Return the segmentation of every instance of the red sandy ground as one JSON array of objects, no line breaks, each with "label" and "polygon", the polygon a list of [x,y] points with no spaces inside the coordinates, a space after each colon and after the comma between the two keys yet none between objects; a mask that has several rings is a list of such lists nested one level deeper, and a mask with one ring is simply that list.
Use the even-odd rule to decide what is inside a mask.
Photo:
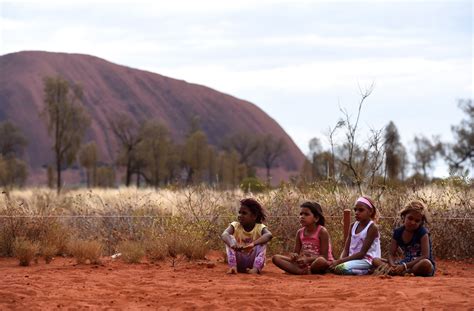
[{"label": "red sandy ground", "polygon": [[58,258],[48,265],[42,261],[29,267],[20,267],[15,259],[0,258],[0,309],[44,310],[49,309],[105,309],[109,310],[152,309],[307,309],[318,307],[326,309],[382,309],[387,310],[410,309],[427,309],[472,310],[474,306],[474,264],[472,260],[462,262],[438,261],[437,275],[432,278],[411,277],[347,276],[326,275],[294,276],[286,275],[269,262],[261,275],[225,275],[226,265],[215,254],[210,256],[210,261],[192,262],[180,260],[173,269],[169,260],[158,263],[125,264],[119,260],[104,259],[103,265],[76,265],[72,258]]}]

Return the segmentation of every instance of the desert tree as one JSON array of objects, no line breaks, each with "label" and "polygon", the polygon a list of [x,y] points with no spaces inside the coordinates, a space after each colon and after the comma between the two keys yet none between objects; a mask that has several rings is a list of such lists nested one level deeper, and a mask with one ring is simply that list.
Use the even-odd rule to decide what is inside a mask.
[{"label": "desert tree", "polygon": [[234,134],[226,139],[222,148],[230,152],[233,150],[238,154],[239,158],[239,163],[244,164],[247,168],[249,175],[254,176],[255,174],[255,170],[254,166],[255,162],[255,158],[259,150],[259,136],[253,135],[247,132],[239,132]]},{"label": "desert tree", "polygon": [[97,168],[98,158],[98,154],[97,147],[95,142],[89,142],[83,146],[79,152],[79,161],[81,165],[86,171],[86,183],[88,188],[96,185]]},{"label": "desert tree", "polygon": [[334,158],[330,151],[327,151],[323,149],[320,139],[315,137],[310,140],[309,145],[309,156],[308,154],[309,161],[304,165],[306,170],[309,168],[310,172],[305,172],[306,178],[310,177],[309,179],[312,181],[329,179],[334,177]]},{"label": "desert tree", "polygon": [[444,151],[445,157],[450,167],[451,173],[462,172],[465,168],[468,174],[470,168],[474,168],[474,105],[471,98],[467,100],[459,100],[458,104],[461,109],[467,116],[467,118],[462,120],[459,125],[455,125],[451,127],[454,136],[455,142],[451,144],[447,144]]},{"label": "desert tree", "polygon": [[339,119],[335,125],[334,127],[329,127],[326,133],[326,135],[330,145],[330,151],[331,159],[330,164],[328,168],[328,177],[332,179],[334,182],[336,179],[336,165],[335,148],[336,144],[335,143],[335,136],[337,132],[339,129],[344,127],[345,126],[345,122],[343,119]]},{"label": "desert tree", "polygon": [[141,130],[140,126],[126,114],[116,114],[108,119],[108,122],[111,130],[117,139],[120,147],[120,153],[117,161],[119,165],[125,166],[126,170],[125,183],[127,187],[130,186],[132,176],[136,167],[137,156],[136,151],[138,144],[142,141]]},{"label": "desert tree", "polygon": [[206,134],[202,130],[198,130],[193,133],[189,135],[185,142],[183,149],[182,158],[182,165],[186,172],[186,183],[189,184],[203,181],[205,171],[207,170],[209,163],[209,147]]},{"label": "desert tree", "polygon": [[22,187],[26,181],[28,173],[27,166],[25,162],[17,158],[13,157],[4,157],[0,154],[0,186],[4,187],[8,189],[14,185]]},{"label": "desert tree", "polygon": [[402,151],[401,153],[403,147],[400,141],[400,136],[394,122],[390,121],[388,125],[385,128],[384,136],[385,142],[385,173],[389,180],[396,180],[401,177],[402,157]]},{"label": "desert tree", "polygon": [[[369,87],[363,90],[359,88],[361,97],[359,102],[357,114],[355,122],[352,121],[349,113],[344,109],[340,109],[344,116],[344,125],[346,142],[342,145],[346,150],[345,157],[341,160],[344,166],[346,166],[352,175],[354,181],[358,188],[360,194],[363,194],[362,185],[364,182],[365,177],[363,168],[367,165],[367,157],[370,151],[371,150],[365,150],[360,146],[356,140],[359,123],[362,107],[365,101],[371,94],[374,88],[374,82]],[[356,161],[356,153],[363,153],[361,164]],[[378,145],[379,139],[375,136],[373,141],[368,144],[373,146]],[[378,166],[378,163],[374,163],[375,166]]]},{"label": "desert tree", "polygon": [[168,159],[170,146],[171,142],[167,128],[157,121],[147,121],[141,130],[141,137],[143,137],[137,147],[137,158],[139,158],[143,164],[143,174],[147,182],[157,188],[159,187],[160,183],[166,175],[166,166]]},{"label": "desert tree", "polygon": [[22,156],[24,149],[27,145],[27,141],[25,137],[19,128],[15,126],[12,122],[8,121],[2,121],[0,124],[0,154],[4,157],[16,157],[18,158]]},{"label": "desert tree", "polygon": [[21,158],[22,155],[27,144],[27,140],[19,128],[9,121],[2,121],[0,124],[0,160],[2,163],[0,171],[0,184],[5,187],[9,187],[14,185],[18,186],[22,186],[25,182],[28,174],[27,165]]},{"label": "desert tree", "polygon": [[44,98],[45,106],[41,114],[47,125],[48,132],[53,141],[53,149],[55,160],[57,191],[60,192],[62,180],[61,179],[61,170],[69,166],[76,160],[76,156],[81,146],[84,135],[90,124],[90,118],[80,103],[82,99],[82,88],[78,85],[57,76],[58,77],[46,77],[44,80]]},{"label": "desert tree", "polygon": [[425,136],[421,135],[415,137],[413,141],[415,148],[414,152],[415,160],[413,166],[414,170],[418,173],[422,170],[423,177],[425,181],[428,180],[428,174],[433,167],[434,162],[437,158],[439,152],[440,153],[442,149],[442,145],[439,141],[439,137],[433,137],[433,139],[430,139]]},{"label": "desert tree", "polygon": [[267,184],[270,185],[271,175],[271,169],[275,167],[279,158],[287,151],[287,147],[285,142],[283,138],[275,138],[272,134],[267,134],[262,137],[260,141],[260,159],[266,169],[266,174]]},{"label": "desert tree", "polygon": [[221,151],[217,159],[217,164],[218,174],[217,172],[218,179],[218,183],[221,189],[227,189],[228,186],[233,189],[237,187],[240,181],[247,175],[246,170],[246,166],[240,163],[239,159],[239,155],[235,150],[229,151]]}]

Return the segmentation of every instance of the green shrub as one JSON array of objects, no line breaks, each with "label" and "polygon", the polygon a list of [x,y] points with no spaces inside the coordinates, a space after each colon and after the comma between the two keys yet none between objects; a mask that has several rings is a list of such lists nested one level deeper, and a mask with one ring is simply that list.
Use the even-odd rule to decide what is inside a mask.
[{"label": "green shrub", "polygon": [[240,184],[240,188],[243,192],[247,193],[248,192],[255,193],[259,193],[265,191],[267,188],[264,182],[260,181],[258,178],[254,177],[246,177],[248,178],[244,178]]}]

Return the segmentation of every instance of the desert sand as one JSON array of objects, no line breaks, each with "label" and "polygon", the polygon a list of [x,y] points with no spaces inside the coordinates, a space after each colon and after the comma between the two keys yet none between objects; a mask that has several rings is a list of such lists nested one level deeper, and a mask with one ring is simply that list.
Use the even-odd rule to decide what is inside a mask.
[{"label": "desert sand", "polygon": [[215,253],[209,256],[209,260],[189,262],[185,260],[178,260],[173,268],[170,260],[153,263],[127,264],[119,260],[104,258],[102,265],[76,265],[73,258],[56,258],[50,265],[41,261],[28,267],[20,267],[14,258],[0,258],[0,310],[89,309],[126,310],[169,309],[307,309],[318,307],[329,309],[382,309],[386,310],[415,309],[435,309],[466,310],[474,308],[474,264],[472,260],[460,262],[450,261],[438,261],[437,275],[431,278],[411,277],[351,276],[324,275],[294,276],[284,274],[269,261],[261,275],[225,275],[226,266],[219,254]]}]

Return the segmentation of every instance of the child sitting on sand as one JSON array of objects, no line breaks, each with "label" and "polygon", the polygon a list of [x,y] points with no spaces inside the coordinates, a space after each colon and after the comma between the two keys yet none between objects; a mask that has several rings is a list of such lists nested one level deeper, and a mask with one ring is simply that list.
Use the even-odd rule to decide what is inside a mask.
[{"label": "child sitting on sand", "polygon": [[325,222],[321,206],[315,202],[305,202],[300,207],[300,222],[303,227],[298,230],[296,234],[296,240],[294,252],[288,256],[278,255],[273,256],[272,261],[277,266],[288,273],[302,275],[300,274],[324,273],[327,269],[333,259],[330,240],[328,232],[324,226]]},{"label": "child sitting on sand", "polygon": [[362,196],[357,199],[354,208],[356,221],[351,224],[349,233],[345,243],[344,249],[341,255],[340,259],[336,260],[330,265],[330,269],[338,274],[351,275],[359,275],[368,274],[372,267],[372,262],[374,258],[380,258],[381,254],[379,230],[373,221],[377,212],[374,204],[369,197]]},{"label": "child sitting on sand", "polygon": [[[424,225],[427,221],[427,213],[426,206],[420,201],[410,201],[400,213],[403,222],[402,226],[394,230],[389,255],[389,265],[392,267],[391,274],[398,275],[402,275],[406,273],[412,273],[418,276],[433,276],[435,271],[435,263],[432,256],[432,251],[430,234]],[[396,263],[395,259],[399,246],[404,254],[404,258]]]},{"label": "child sitting on sand", "polygon": [[266,217],[265,212],[261,205],[254,199],[248,198],[240,201],[241,205],[239,211],[238,220],[231,223],[221,236],[226,245],[227,258],[229,267],[228,274],[236,274],[237,272],[256,273],[260,273],[265,263],[266,249],[266,243],[272,239],[272,235],[266,226],[262,223]]}]

